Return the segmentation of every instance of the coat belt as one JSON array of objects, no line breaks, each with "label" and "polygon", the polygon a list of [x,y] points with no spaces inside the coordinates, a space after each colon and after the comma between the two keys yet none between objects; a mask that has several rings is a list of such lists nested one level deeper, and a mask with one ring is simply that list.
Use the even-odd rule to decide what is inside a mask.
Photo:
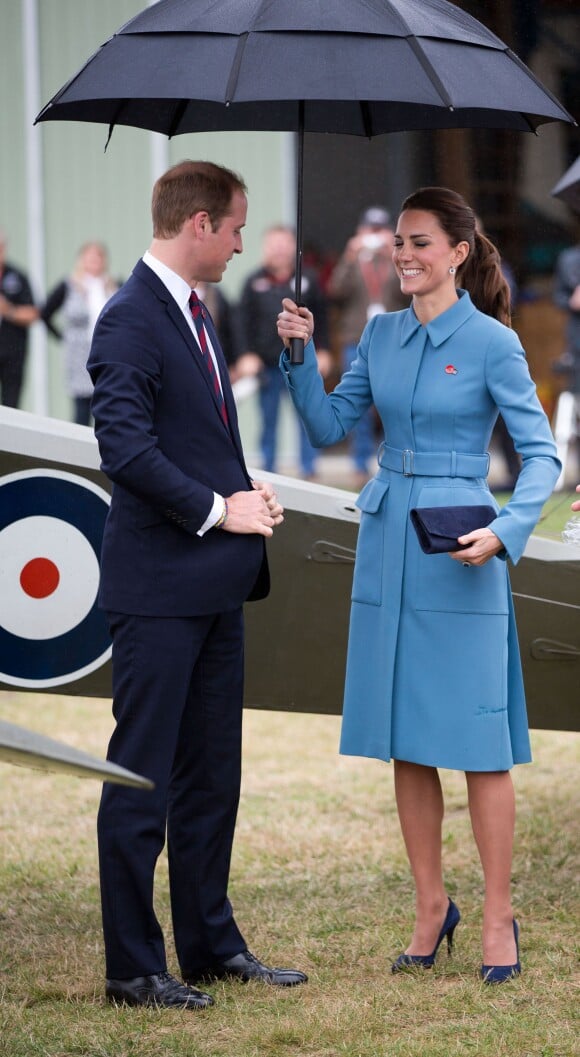
[{"label": "coat belt", "polygon": [[381,467],[409,476],[473,477],[486,477],[491,463],[489,453],[476,454],[451,451],[443,452],[417,452],[410,449],[397,449],[381,443],[378,453],[378,462]]}]

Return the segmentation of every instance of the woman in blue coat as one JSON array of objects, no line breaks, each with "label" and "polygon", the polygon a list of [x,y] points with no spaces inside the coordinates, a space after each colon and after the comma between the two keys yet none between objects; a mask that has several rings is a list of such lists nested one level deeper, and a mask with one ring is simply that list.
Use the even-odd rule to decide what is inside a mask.
[{"label": "woman in blue coat", "polygon": [[[410,944],[393,964],[393,972],[412,966],[432,967],[440,943],[446,938],[449,951],[460,913],[445,891],[441,860],[443,797],[437,767],[465,770],[471,819],[485,879],[482,979],[497,984],[519,973],[518,928],[512,912],[510,882],[515,813],[510,767],[531,760],[521,667],[506,560],[517,562],[561,471],[550,427],[539,402],[519,340],[510,327],[509,292],[495,247],[476,229],[475,214],[460,195],[443,188],[423,188],[404,201],[398,222],[393,257],[403,292],[413,297],[410,309],[376,316],[365,328],[354,364],[331,395],[326,395],[316,364],[311,313],[286,299],[277,325],[285,346],[293,336],[307,340],[304,365],[291,365],[285,352],[280,362],[291,396],[316,447],[340,441],[374,402],[386,433],[378,453],[378,470],[356,501],[362,512],[354,574],[341,745],[341,753],[394,760],[397,807],[416,888],[416,921]],[[411,508],[490,504],[497,514],[491,523],[458,538],[467,548],[433,556],[422,552],[409,517]],[[523,464],[513,497],[501,512],[487,487],[487,448],[497,415],[501,412]]]}]

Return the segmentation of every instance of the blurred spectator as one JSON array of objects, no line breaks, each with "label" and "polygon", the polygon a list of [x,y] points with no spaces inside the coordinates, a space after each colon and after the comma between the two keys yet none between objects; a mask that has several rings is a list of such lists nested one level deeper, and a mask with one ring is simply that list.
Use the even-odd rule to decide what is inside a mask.
[{"label": "blurred spectator", "polygon": [[[276,328],[277,318],[284,297],[295,297],[295,272],[296,238],[293,229],[277,224],[265,232],[262,244],[262,266],[246,278],[240,301],[240,315],[242,339],[244,352],[237,364],[239,374],[257,373],[259,382],[259,399],[262,418],[261,449],[264,470],[274,472],[276,467],[277,431],[281,397],[285,394],[285,382],[278,366],[281,348]],[[319,366],[323,376],[330,369],[331,357],[328,348],[328,338],[326,302],[314,273],[305,268],[302,278],[302,303],[316,315]],[[303,477],[311,478],[315,475],[316,452],[310,443],[303,425],[296,416],[300,447],[300,468]]]},{"label": "blurred spectator", "polygon": [[[393,232],[388,211],[381,206],[367,208],[361,216],[354,236],[350,238],[329,280],[328,293],[339,309],[339,334],[342,348],[343,370],[348,370],[356,355],[357,346],[367,321],[379,313],[408,307],[409,298],[402,295],[392,262]],[[375,417],[372,407],[359,422],[350,435],[351,451],[355,469],[357,488],[368,479],[368,463],[377,446],[374,439]]]},{"label": "blurred spectator", "polygon": [[27,352],[28,327],[39,317],[39,312],[34,303],[29,281],[26,275],[6,260],[6,237],[0,230],[0,369],[1,403],[11,407],[19,407]]},{"label": "blurred spectator", "polygon": [[[72,398],[74,405],[74,421],[83,425],[89,425],[91,420],[90,409],[92,393],[92,384],[86,368],[94,327],[102,309],[119,284],[112,280],[108,272],[108,257],[106,249],[100,242],[90,241],[79,249],[72,275],[57,284],[49,294],[41,312],[41,317],[53,335],[63,342],[65,358],[65,379],[66,391]],[[61,312],[62,330],[54,325],[52,317]]]},{"label": "blurred spectator", "polygon": [[580,242],[576,245],[563,251],[557,259],[555,272],[554,295],[554,302],[567,313],[566,349],[563,357],[557,362],[556,369],[566,372],[569,376],[568,389],[576,394],[580,394]]}]

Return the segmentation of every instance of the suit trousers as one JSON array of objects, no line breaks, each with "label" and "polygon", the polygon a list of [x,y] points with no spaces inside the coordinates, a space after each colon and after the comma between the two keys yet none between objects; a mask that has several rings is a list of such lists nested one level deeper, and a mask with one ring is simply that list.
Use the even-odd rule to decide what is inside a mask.
[{"label": "suit trousers", "polygon": [[107,977],[120,979],[163,972],[167,967],[163,933],[154,909],[154,872],[167,835],[170,898],[176,954],[183,973],[232,957],[247,947],[235,923],[227,894],[233,838],[240,793],[243,686],[243,613],[241,607],[223,614],[177,618],[108,614],[113,644],[113,712],[117,723],[109,745],[108,759],[153,780],[156,789],[148,792],[105,782],[98,817],[98,844]]}]

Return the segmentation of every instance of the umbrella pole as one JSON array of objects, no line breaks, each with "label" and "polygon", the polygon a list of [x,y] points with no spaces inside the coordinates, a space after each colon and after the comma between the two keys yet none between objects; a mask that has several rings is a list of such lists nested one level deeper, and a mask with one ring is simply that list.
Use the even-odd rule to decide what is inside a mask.
[{"label": "umbrella pole", "polygon": [[[302,229],[303,194],[304,154],[304,102],[302,99],[299,103],[299,119],[297,165],[297,208],[296,241],[295,290],[295,298],[297,305],[301,304],[303,238]],[[300,338],[292,338],[290,346],[290,364],[304,364],[304,341]]]}]

